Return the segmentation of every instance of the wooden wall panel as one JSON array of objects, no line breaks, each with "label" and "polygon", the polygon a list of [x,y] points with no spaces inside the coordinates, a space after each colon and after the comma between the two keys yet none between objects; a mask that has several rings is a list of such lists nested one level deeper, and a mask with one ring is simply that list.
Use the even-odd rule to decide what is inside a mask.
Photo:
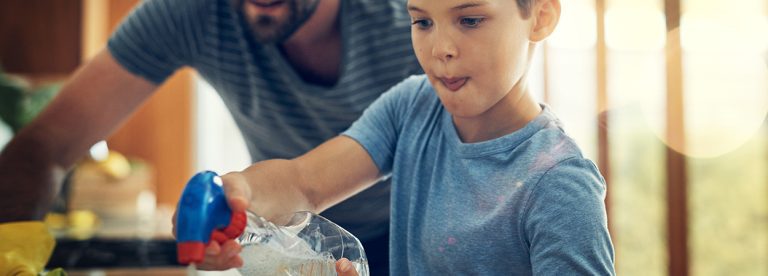
[{"label": "wooden wall panel", "polygon": [[81,35],[81,0],[2,0],[0,4],[0,63],[6,71],[18,74],[31,75],[65,75],[74,71],[80,63]]}]

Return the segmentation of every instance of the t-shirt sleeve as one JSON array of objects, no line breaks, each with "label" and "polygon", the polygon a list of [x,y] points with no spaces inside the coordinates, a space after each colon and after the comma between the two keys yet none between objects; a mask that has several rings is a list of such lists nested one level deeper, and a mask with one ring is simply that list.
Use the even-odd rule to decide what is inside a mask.
[{"label": "t-shirt sleeve", "polygon": [[545,174],[532,192],[526,204],[526,212],[523,217],[524,242],[529,245],[531,262],[534,275],[614,275],[614,252],[607,226],[607,219],[604,202],[606,189],[603,179],[592,162],[582,158],[571,158],[556,165]]},{"label": "t-shirt sleeve", "polygon": [[405,120],[408,116],[411,104],[421,91],[426,83],[426,78],[421,77],[410,77],[385,92],[366,109],[361,117],[351,125],[351,127],[341,134],[355,140],[364,147],[377,166],[381,175],[387,175],[391,173],[397,142]]},{"label": "t-shirt sleeve", "polygon": [[109,39],[107,47],[114,58],[127,70],[156,84],[160,84],[176,70],[188,63],[188,58],[196,54],[192,52],[196,47],[194,38],[199,30],[200,23],[205,20],[200,14],[202,10],[202,2],[198,0],[146,0],[133,10],[119,26]]}]

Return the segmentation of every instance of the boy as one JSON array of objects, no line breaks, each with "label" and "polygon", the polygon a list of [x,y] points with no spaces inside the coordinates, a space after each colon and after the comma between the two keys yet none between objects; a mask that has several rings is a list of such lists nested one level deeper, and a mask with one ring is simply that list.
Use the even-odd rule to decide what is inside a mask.
[{"label": "boy", "polygon": [[[488,275],[522,274],[570,275],[574,274],[613,275],[613,249],[608,232],[604,206],[605,184],[594,164],[583,157],[575,142],[565,134],[549,108],[534,101],[528,91],[526,75],[535,45],[552,33],[560,17],[560,0],[409,0],[408,9],[412,19],[412,41],[415,53],[426,75],[408,78],[380,97],[346,132],[294,160],[271,160],[255,164],[243,171],[222,176],[230,206],[236,210],[248,209],[273,221],[298,210],[320,211],[366,188],[381,177],[392,176],[392,203],[390,273],[394,275],[455,274]],[[243,261],[236,254],[240,248],[235,242],[210,244],[204,267],[220,269],[240,265]]]}]

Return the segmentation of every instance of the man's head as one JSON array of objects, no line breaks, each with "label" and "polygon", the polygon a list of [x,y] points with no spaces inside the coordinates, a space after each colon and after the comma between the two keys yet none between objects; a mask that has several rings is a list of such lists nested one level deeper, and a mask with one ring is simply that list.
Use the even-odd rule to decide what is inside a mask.
[{"label": "man's head", "polygon": [[262,43],[278,43],[286,40],[309,19],[316,9],[319,0],[234,0],[237,8],[239,6],[242,16],[248,25],[255,40]]},{"label": "man's head", "polygon": [[412,40],[416,56],[445,107],[455,116],[468,117],[478,116],[491,109],[504,98],[513,99],[518,97],[505,97],[511,93],[525,93],[525,76],[535,43],[545,39],[554,30],[560,15],[560,4],[558,0],[408,0],[408,9],[412,19]]}]

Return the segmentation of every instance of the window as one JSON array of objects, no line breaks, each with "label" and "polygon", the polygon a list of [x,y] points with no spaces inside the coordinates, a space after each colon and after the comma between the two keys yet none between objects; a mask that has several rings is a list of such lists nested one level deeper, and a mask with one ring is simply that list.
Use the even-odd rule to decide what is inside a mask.
[{"label": "window", "polygon": [[689,243],[691,273],[697,275],[768,275],[768,176],[768,135],[765,120],[768,109],[768,69],[765,57],[768,44],[768,1],[762,0],[717,1],[683,0],[680,33],[683,52],[683,84],[685,96],[686,139],[684,152],[689,156]]},{"label": "window", "polygon": [[[562,2],[563,12],[558,31],[550,38],[545,57],[547,100],[589,157],[601,164],[608,179],[610,226],[615,244],[617,273],[624,275],[668,275],[680,270],[693,275],[768,275],[768,199],[768,135],[765,121],[768,103],[768,0],[730,1],[716,0],[579,0]],[[683,240],[670,240],[669,232],[681,230]],[[680,23],[679,28],[667,24],[677,19]],[[606,116],[605,121],[594,120],[602,114]],[[606,129],[607,135],[599,136],[601,128]],[[684,220],[669,219],[683,214]],[[674,99],[681,99],[679,107],[675,105]],[[670,159],[675,153],[683,158]],[[674,247],[684,245],[680,252]],[[672,190],[682,193],[673,196]]]},{"label": "window", "polygon": [[195,160],[195,171],[210,170],[222,174],[232,171],[239,171],[251,164],[251,159],[243,138],[231,115],[227,110],[222,100],[213,88],[199,76],[196,81],[195,98],[195,134],[196,140],[194,142],[196,155]]}]

